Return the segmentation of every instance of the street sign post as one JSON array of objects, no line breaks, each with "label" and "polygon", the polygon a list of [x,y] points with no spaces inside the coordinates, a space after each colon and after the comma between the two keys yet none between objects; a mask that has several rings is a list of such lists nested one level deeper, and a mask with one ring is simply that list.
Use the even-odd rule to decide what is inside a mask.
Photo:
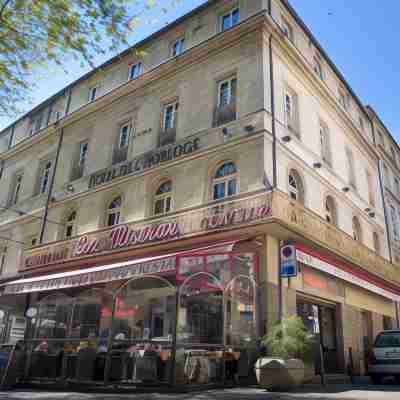
[{"label": "street sign post", "polygon": [[298,271],[296,255],[296,250],[294,245],[286,245],[281,248],[281,258],[280,273],[282,278],[289,278],[298,276]]}]

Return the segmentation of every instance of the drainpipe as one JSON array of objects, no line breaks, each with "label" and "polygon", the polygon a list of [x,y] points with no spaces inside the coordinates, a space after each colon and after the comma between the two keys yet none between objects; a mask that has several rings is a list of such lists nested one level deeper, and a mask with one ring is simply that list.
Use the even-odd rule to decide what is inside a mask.
[{"label": "drainpipe", "polygon": [[61,127],[60,134],[57,149],[55,161],[53,171],[49,188],[46,201],[45,210],[42,223],[41,231],[40,235],[39,244],[42,244],[45,232],[47,221],[49,206],[52,196],[53,189],[55,181],[55,177],[57,169],[61,147],[62,145],[64,133],[64,129],[62,128]]},{"label": "drainpipe", "polygon": [[[273,174],[273,192],[277,187],[277,145],[276,126],[275,103],[274,73],[273,53],[272,44],[272,34],[269,37],[269,53],[270,75],[270,91],[271,113],[271,119],[272,117],[271,126],[273,139],[272,150]],[[281,322],[283,317],[283,289],[282,284],[281,269],[280,265],[281,261],[280,257],[281,243],[279,240],[278,257],[278,315],[278,321]],[[272,19],[272,11],[271,0],[269,0],[268,5],[268,13]]]},{"label": "drainpipe", "polygon": [[275,106],[274,76],[273,54],[272,47],[272,35],[269,38],[269,51],[270,73],[270,88],[271,94],[270,98],[271,104],[271,114],[272,122],[271,124],[273,140],[272,152],[273,168],[273,189],[277,189],[277,146],[276,129]]}]

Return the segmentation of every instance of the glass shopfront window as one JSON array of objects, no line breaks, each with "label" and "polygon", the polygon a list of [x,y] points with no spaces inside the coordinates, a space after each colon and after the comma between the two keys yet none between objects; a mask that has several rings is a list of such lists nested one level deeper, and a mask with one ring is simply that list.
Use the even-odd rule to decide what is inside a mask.
[{"label": "glass shopfront window", "polygon": [[50,295],[42,300],[39,305],[37,319],[35,326],[35,337],[39,339],[43,338],[52,339],[62,339],[68,337],[68,329],[71,317],[72,309],[72,299],[67,296],[59,294],[61,295]]},{"label": "glass shopfront window", "polygon": [[87,338],[93,339],[98,337],[107,338],[109,334],[111,322],[111,313],[113,302],[113,294],[99,289],[91,289],[81,293],[74,299],[73,314],[70,329],[70,333],[69,337],[82,339]]},{"label": "glass shopfront window", "polygon": [[78,291],[75,287],[67,295],[51,295],[43,298],[37,305],[38,313],[31,321],[34,333],[29,345],[28,376],[36,378],[68,378],[77,380],[127,383],[180,384],[221,382],[249,374],[251,352],[255,346],[257,335],[257,256],[253,253],[237,253],[231,252],[214,254],[205,252],[179,256],[175,259],[176,271],[172,273],[140,276],[128,281],[107,285],[107,289],[94,288]]}]

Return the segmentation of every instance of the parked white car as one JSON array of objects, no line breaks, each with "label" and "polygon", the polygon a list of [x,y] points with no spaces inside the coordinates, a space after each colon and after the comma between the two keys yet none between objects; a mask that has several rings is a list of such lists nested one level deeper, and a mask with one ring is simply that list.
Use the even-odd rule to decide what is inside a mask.
[{"label": "parked white car", "polygon": [[390,330],[379,333],[375,341],[374,346],[368,357],[368,372],[372,382],[375,384],[381,384],[383,379],[387,377],[395,377],[396,383],[400,383],[400,330]]}]

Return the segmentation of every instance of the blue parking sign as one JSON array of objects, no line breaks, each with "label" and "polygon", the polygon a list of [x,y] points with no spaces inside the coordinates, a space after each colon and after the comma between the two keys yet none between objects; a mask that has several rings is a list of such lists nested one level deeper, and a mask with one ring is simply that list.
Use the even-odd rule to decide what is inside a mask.
[{"label": "blue parking sign", "polygon": [[295,277],[298,275],[298,271],[296,255],[296,250],[294,245],[286,245],[281,248],[281,266],[280,271],[281,277],[286,278]]}]

